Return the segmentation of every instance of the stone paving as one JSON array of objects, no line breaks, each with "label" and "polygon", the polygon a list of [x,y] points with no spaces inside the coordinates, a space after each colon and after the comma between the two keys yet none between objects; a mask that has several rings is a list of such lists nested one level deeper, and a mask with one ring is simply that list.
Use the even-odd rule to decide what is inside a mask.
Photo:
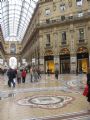
[{"label": "stone paving", "polygon": [[7,85],[7,77],[5,76],[0,76],[0,120],[90,120],[90,113],[88,110],[90,107],[86,99],[82,94],[84,87],[86,83],[86,75],[84,74],[76,76],[77,75],[69,75],[65,74],[67,75],[59,75],[59,79],[57,81],[54,76],[55,75],[46,76],[48,75],[42,75],[41,79],[36,82],[31,83],[30,80],[29,75],[27,75],[26,83],[25,84],[21,83],[20,85],[16,84],[16,88],[9,88]]}]

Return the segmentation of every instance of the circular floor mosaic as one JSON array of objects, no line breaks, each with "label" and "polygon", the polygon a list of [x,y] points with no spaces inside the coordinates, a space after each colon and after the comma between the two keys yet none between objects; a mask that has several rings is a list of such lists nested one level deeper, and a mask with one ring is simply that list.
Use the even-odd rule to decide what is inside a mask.
[{"label": "circular floor mosaic", "polygon": [[63,107],[63,106],[68,104],[69,103],[73,100],[73,97],[69,96],[58,96],[54,95],[56,96],[52,95],[45,95],[43,96],[33,96],[22,99],[18,101],[19,106],[20,105],[24,105],[33,107],[48,108],[52,109],[53,108],[58,108]]}]

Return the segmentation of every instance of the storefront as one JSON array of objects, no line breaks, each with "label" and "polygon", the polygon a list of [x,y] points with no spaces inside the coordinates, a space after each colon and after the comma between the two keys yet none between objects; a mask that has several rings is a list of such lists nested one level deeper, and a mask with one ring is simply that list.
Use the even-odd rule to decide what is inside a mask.
[{"label": "storefront", "polygon": [[54,73],[54,56],[52,55],[48,56],[44,56],[45,66],[45,70],[46,74],[48,70],[49,72],[50,73]]},{"label": "storefront", "polygon": [[44,63],[45,73],[49,72],[50,73],[54,73],[55,68],[54,61],[54,57],[52,49],[47,49],[45,50]]},{"label": "storefront", "polygon": [[65,48],[61,50],[60,55],[61,53],[60,58],[60,73],[63,74],[70,73],[70,57],[69,50],[66,48]]},{"label": "storefront", "polygon": [[77,55],[77,69],[78,73],[87,73],[89,65],[89,56],[87,48],[83,47],[79,47],[81,48],[78,48]]}]

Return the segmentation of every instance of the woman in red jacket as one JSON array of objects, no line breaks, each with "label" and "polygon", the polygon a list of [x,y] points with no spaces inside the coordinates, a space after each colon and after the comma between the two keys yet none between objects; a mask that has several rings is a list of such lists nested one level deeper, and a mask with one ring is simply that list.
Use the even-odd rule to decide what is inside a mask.
[{"label": "woman in red jacket", "polygon": [[21,76],[22,76],[22,83],[25,83],[26,75],[26,71],[23,69]]}]

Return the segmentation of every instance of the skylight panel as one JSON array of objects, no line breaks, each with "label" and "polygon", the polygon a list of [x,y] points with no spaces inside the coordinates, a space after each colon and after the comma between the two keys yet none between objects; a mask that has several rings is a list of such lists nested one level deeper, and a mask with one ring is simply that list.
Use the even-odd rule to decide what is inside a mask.
[{"label": "skylight panel", "polygon": [[1,2],[0,3],[0,22],[2,27],[4,38],[5,36],[5,40],[9,40],[11,36],[12,39],[12,36],[15,36],[18,41],[20,38],[20,42],[22,38],[23,40],[23,37],[27,28],[33,13],[36,6],[36,2],[37,4],[38,0],[5,0]]}]

